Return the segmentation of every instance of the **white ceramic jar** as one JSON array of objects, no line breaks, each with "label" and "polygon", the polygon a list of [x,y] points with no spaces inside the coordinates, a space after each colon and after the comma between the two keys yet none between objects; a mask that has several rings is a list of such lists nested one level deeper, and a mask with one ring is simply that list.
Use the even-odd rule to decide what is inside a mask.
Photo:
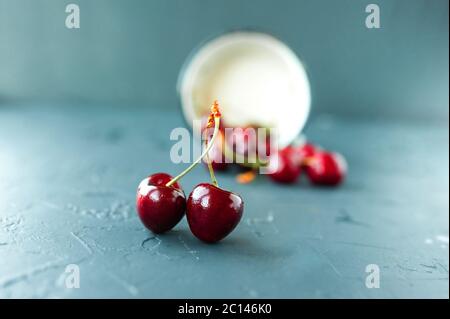
[{"label": "white ceramic jar", "polygon": [[179,76],[178,87],[183,112],[188,124],[208,113],[211,103],[215,100],[219,101],[224,121],[228,126],[241,127],[252,125],[263,127],[277,128],[278,134],[277,138],[279,146],[285,146],[292,142],[299,134],[303,128],[309,115],[311,100],[310,86],[303,64],[291,49],[277,38],[265,33],[249,31],[234,31],[215,38],[205,43],[188,58]]}]

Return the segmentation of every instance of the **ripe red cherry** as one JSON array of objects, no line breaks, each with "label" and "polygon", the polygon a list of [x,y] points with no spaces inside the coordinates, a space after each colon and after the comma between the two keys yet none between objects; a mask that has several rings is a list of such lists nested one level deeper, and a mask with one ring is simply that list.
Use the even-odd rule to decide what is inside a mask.
[{"label": "ripe red cherry", "polygon": [[295,149],[291,146],[287,146],[287,147],[283,149],[272,155],[269,166],[273,171],[269,176],[275,182],[288,184],[296,182],[300,175],[301,171],[299,164],[299,156]]},{"label": "ripe red cherry", "polygon": [[174,178],[167,174],[163,173],[154,174],[141,181],[138,187],[136,201],[137,211],[140,218],[143,223],[147,228],[156,233],[162,233],[171,229],[181,220],[185,213],[186,209],[186,200],[185,195],[181,187],[177,182],[188,173],[206,156],[213,145],[216,138],[219,132],[221,115],[219,110],[219,106],[216,100],[211,107],[211,112],[206,126],[210,127],[214,124],[214,130],[211,142],[198,159],[197,159],[188,167],[182,172]]},{"label": "ripe red cherry", "polygon": [[267,131],[265,136],[259,136],[258,130],[262,129],[255,125],[251,125],[243,128],[234,128],[233,131],[225,131],[226,135],[226,142],[233,151],[240,156],[248,160],[252,159],[252,157],[260,155],[262,156],[266,156],[270,155],[271,151],[271,143],[270,136]]},{"label": "ripe red cherry", "polygon": [[298,154],[301,160],[301,161],[306,158],[312,157],[318,150],[317,150],[316,146],[310,143],[306,143],[302,145],[296,147],[296,151]]},{"label": "ripe red cherry", "polygon": [[306,171],[308,176],[310,180],[313,184],[322,185],[328,185],[332,186],[337,185],[342,182],[346,174],[347,168],[347,164],[344,158],[341,154],[328,152],[317,152],[311,157],[306,161]]},{"label": "ripe red cherry", "polygon": [[249,154],[257,155],[258,149],[258,143],[257,139],[256,128],[252,126],[241,128],[234,128],[233,131],[229,131],[226,136],[228,145],[232,146],[232,148],[236,153],[245,158],[248,158]]},{"label": "ripe red cherry", "polygon": [[150,230],[155,233],[163,233],[173,228],[181,220],[185,213],[186,207],[186,200],[185,195],[179,184],[175,183],[169,187],[165,185],[173,178],[165,173],[158,173],[150,176],[143,180],[138,186],[136,204],[138,214],[143,224]]},{"label": "ripe red cherry", "polygon": [[241,219],[243,213],[244,205],[242,198],[237,194],[227,191],[208,183],[203,183],[196,186],[188,197],[187,203],[186,214],[189,226],[193,234],[199,239],[208,243],[213,243],[219,241],[227,236],[231,232],[232,232]]},{"label": "ripe red cherry", "polygon": [[[173,177],[170,175],[166,173],[155,173],[157,174],[153,174],[148,177],[148,181],[149,185],[161,186],[165,186]],[[170,187],[178,188],[176,189],[183,190],[178,182],[176,182]]]}]

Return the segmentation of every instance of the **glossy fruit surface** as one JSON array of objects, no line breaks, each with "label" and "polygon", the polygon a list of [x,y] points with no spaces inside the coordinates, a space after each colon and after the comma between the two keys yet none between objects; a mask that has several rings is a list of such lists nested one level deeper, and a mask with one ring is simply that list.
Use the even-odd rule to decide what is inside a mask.
[{"label": "glossy fruit surface", "polygon": [[302,145],[296,147],[296,152],[300,158],[301,165],[303,165],[302,160],[306,158],[312,157],[318,150],[318,148],[312,144],[310,143],[306,143]]},{"label": "glossy fruit surface", "polygon": [[186,214],[189,226],[193,234],[202,241],[209,243],[213,243],[219,241],[232,232],[239,222],[242,216],[244,208],[244,204],[242,198],[237,194],[227,191],[208,183],[203,183],[196,186],[188,197],[187,203]]},{"label": "glossy fruit surface", "polygon": [[332,186],[340,184],[343,180],[346,174],[347,170],[347,164],[343,156],[337,153],[325,152],[318,152],[313,155],[308,161],[306,169],[307,174],[310,180],[313,184],[322,185],[327,185]]},{"label": "glossy fruit surface", "polygon": [[[149,185],[160,186],[165,186],[173,177],[170,175],[166,173],[157,173],[150,175],[148,178],[148,183]],[[178,188],[176,189],[182,190],[182,189],[179,183],[177,182],[172,185],[173,188]]]},{"label": "glossy fruit surface", "polygon": [[268,176],[275,182],[288,184],[296,182],[300,176],[301,170],[299,163],[299,156],[294,148],[290,146],[285,148],[272,155],[270,161],[270,168],[272,171]]},{"label": "glossy fruit surface", "polygon": [[169,175],[164,173],[158,173],[150,176],[143,180],[139,185],[137,192],[136,204],[138,215],[143,224],[150,230],[155,233],[163,233],[173,228],[181,220],[185,213],[186,207],[186,199],[180,185],[176,183],[170,187],[164,185],[173,178]]}]

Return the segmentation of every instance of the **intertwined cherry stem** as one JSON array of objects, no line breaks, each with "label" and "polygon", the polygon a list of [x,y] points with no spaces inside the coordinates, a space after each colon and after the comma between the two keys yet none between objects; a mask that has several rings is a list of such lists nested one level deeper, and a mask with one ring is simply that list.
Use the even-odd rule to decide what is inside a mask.
[{"label": "intertwined cherry stem", "polygon": [[[208,153],[214,144],[214,142],[219,132],[220,121],[220,117],[218,116],[214,116],[214,130],[213,135],[209,143],[208,143],[206,148],[198,159],[191,164],[188,168],[168,182],[165,186],[169,187],[171,186],[183,177],[195,167],[203,158],[204,157],[208,155]],[[215,180],[215,178],[214,174],[211,169],[212,169],[212,165],[210,171],[212,183],[216,186],[217,186],[217,180]],[[211,164],[208,157],[208,166],[209,168]],[[214,175],[214,179],[213,181],[213,177]]]},{"label": "intertwined cherry stem", "polygon": [[[206,160],[208,168],[210,175],[211,181],[214,186],[219,187],[218,184],[217,179],[216,179],[212,164],[210,159],[208,153],[206,153]],[[208,146],[208,141],[205,141],[205,145]]]}]

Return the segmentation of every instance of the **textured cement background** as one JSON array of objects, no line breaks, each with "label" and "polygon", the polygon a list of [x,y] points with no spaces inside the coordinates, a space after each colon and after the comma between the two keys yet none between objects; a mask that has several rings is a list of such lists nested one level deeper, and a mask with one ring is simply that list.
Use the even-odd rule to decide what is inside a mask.
[{"label": "textured cement background", "polygon": [[[0,108],[0,297],[284,297],[353,297],[358,298],[449,297],[448,265],[449,261],[449,153],[448,122],[429,122],[317,116],[311,120],[306,132],[311,140],[344,153],[349,162],[350,172],[346,183],[337,189],[312,188],[305,180],[296,186],[279,186],[262,177],[250,185],[236,185],[233,174],[218,175],[221,185],[242,194],[246,204],[243,220],[234,233],[218,245],[204,245],[191,235],[185,220],[167,235],[155,236],[143,228],[136,215],[134,205],[135,191],[139,181],[149,173],[163,171],[175,174],[185,166],[172,164],[169,159],[171,128],[184,125],[178,112],[148,109],[130,106],[120,108],[49,105],[14,106],[6,104]],[[67,264],[77,264],[80,268],[80,289],[68,289],[65,285]],[[367,289],[365,267],[369,264],[380,265],[380,289]],[[198,182],[208,180],[208,173],[201,166],[181,182],[188,192]]]}]

